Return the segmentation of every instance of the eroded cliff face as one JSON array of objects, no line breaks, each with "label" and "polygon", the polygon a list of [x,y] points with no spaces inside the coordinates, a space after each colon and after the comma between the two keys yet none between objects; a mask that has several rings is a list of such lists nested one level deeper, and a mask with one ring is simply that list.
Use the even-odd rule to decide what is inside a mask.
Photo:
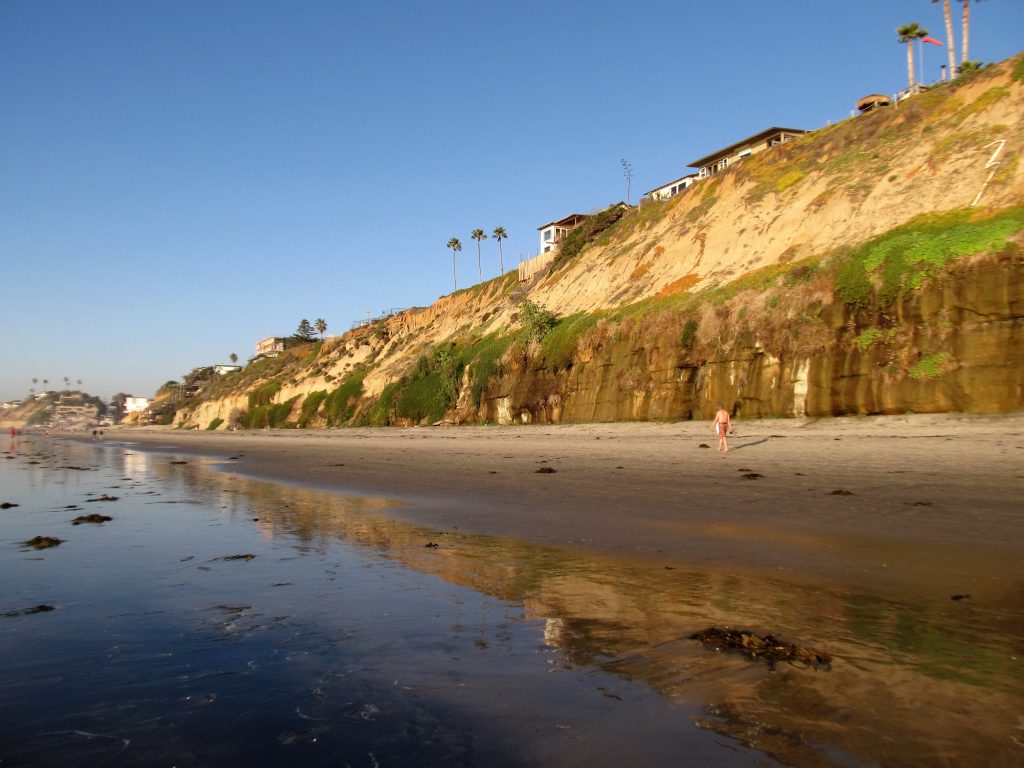
[{"label": "eroded cliff face", "polygon": [[[950,268],[892,307],[856,309],[839,302],[820,307],[816,318],[830,335],[817,352],[772,355],[754,338],[721,355],[698,358],[681,344],[679,328],[672,326],[652,335],[642,333],[608,339],[589,355],[582,355],[565,371],[528,367],[501,377],[488,388],[478,410],[464,407],[459,415],[463,421],[539,423],[709,418],[719,403],[746,418],[961,411],[997,412],[1024,409],[1024,256],[1011,252]],[[741,328],[725,329],[725,336],[743,336]]]},{"label": "eroded cliff face", "polygon": [[[455,422],[586,421],[706,417],[719,402],[748,417],[952,411],[1007,411],[1021,409],[1021,304],[1020,249],[976,250],[954,256],[988,255],[951,266],[893,300],[842,300],[836,275],[813,282],[802,295],[771,297],[781,303],[766,307],[767,296],[750,290],[726,307],[711,298],[761,271],[814,262],[822,266],[921,216],[969,210],[978,215],[1011,209],[1024,203],[1024,86],[1023,55],[885,110],[847,120],[745,160],[674,198],[630,211],[573,258],[520,285],[513,274],[440,298],[428,308],[406,311],[374,326],[326,342],[313,359],[300,359],[204,400],[178,415],[178,426],[202,428],[247,406],[249,392],[269,382],[278,384],[273,404],[295,400],[287,421],[315,427],[338,424],[321,409],[303,418],[301,408],[311,394],[337,392],[345,382],[359,376],[358,390],[344,410],[352,424],[379,423],[369,412],[415,371],[419,359],[441,346],[470,347],[489,335],[512,335],[521,328],[520,303],[524,298],[562,318],[579,313],[612,315],[623,307],[688,296],[706,306],[686,310],[700,320],[696,335],[684,333],[685,315],[608,322],[581,340],[569,366],[549,366],[530,353],[506,355],[483,388],[473,386],[472,354],[446,418]],[[391,408],[388,424],[408,424],[415,420]],[[989,168],[995,142],[1004,142],[998,164]],[[982,204],[970,206],[983,188]]]}]

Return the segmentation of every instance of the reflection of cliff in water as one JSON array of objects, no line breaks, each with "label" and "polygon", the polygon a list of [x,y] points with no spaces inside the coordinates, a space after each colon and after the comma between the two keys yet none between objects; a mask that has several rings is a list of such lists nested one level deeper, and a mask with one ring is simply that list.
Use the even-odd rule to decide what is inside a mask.
[{"label": "reflection of cliff in water", "polygon": [[[927,604],[783,580],[757,572],[733,572],[644,559],[631,560],[531,546],[523,542],[434,531],[388,516],[389,501],[341,497],[210,472],[197,461],[175,466],[156,457],[152,469],[160,476],[216,493],[227,516],[253,518],[267,537],[294,536],[307,548],[338,538],[383,553],[406,566],[505,600],[522,602],[527,618],[543,623],[543,641],[560,651],[562,665],[594,665],[627,678],[641,680],[672,700],[703,705],[708,715],[704,724],[794,765],[1020,765],[1024,758],[1024,682],[1019,658],[1024,639],[1024,594],[1001,606],[952,601],[944,594]],[[712,625],[754,629],[833,654],[831,672],[782,665],[775,673],[738,655],[714,653],[689,638],[694,631]]]}]

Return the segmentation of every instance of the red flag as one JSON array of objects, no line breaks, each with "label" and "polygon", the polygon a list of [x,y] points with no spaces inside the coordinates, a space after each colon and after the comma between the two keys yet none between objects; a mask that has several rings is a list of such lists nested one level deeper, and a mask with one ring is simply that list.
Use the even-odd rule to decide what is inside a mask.
[{"label": "red flag", "polygon": [[942,47],[943,43],[936,39],[929,37],[923,37],[921,42],[934,44]]}]

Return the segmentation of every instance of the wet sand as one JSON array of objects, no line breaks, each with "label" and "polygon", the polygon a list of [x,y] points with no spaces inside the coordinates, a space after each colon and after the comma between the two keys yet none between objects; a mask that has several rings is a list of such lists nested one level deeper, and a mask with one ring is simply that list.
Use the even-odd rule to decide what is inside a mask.
[{"label": "wet sand", "polygon": [[541,545],[690,564],[716,565],[867,588],[946,599],[955,593],[998,598],[1020,591],[1019,564],[1024,558],[1024,416],[918,415],[913,416],[738,422],[727,454],[721,454],[707,424],[694,422],[495,427],[437,427],[311,431],[193,432],[157,428],[109,430],[104,439],[133,441],[154,450],[173,450],[225,459],[229,471],[280,482],[405,500],[395,513],[438,529],[516,538]]},{"label": "wet sand", "polygon": [[[672,717],[735,741],[690,762],[696,765],[736,764],[941,766],[1019,765],[1024,748],[1020,716],[1024,594],[1020,526],[1024,481],[1024,418],[912,417],[740,423],[729,455],[719,455],[705,424],[657,424],[205,433],[157,429],[108,431],[101,446],[56,440],[41,453],[70,450],[107,455],[126,493],[152,498],[148,482],[183,483],[170,503],[209,498],[222,506],[223,519],[176,520],[188,507],[141,506],[139,540],[171,565],[165,587],[187,603],[178,625],[213,611],[238,611],[227,621],[275,644],[238,649],[274,673],[216,694],[230,718],[249,718],[248,702],[259,681],[278,689],[277,667],[308,657],[313,691],[337,676],[339,661],[374,673],[363,698],[392,715],[376,736],[355,732],[356,744],[398,755],[408,744],[393,742],[393,727],[425,722],[429,734],[485,733],[453,744],[464,764],[481,764],[479,749],[499,743],[510,764],[612,764],[602,733],[615,733],[614,747],[664,765],[650,750],[668,743],[653,731],[655,721],[696,745],[706,743]],[[712,625],[771,633],[833,657],[830,670],[783,664],[778,670],[697,644],[691,633]],[[29,525],[13,539],[64,530],[76,538],[45,557],[51,566],[83,549],[90,531],[40,528],[39,510],[17,508],[8,523]],[[41,616],[81,623],[75,603],[37,584],[14,608],[52,601],[58,610]],[[233,584],[222,584],[222,557],[237,551],[257,554]],[[290,698],[275,696],[286,704],[267,731],[291,746]],[[339,571],[337,542],[354,545],[373,559]],[[346,684],[325,700],[332,721],[350,708]],[[303,563],[324,573],[298,580],[287,571]],[[549,700],[586,714],[569,724]],[[386,568],[387,599],[371,587]],[[69,484],[91,476],[59,466]],[[67,733],[94,732],[70,717]],[[25,579],[40,564],[23,554]],[[157,616],[164,608],[145,600],[139,608]],[[12,633],[32,617],[9,618]],[[48,462],[92,466],[84,458]],[[442,583],[421,582],[418,574],[437,575]],[[740,755],[736,743],[764,755]],[[292,648],[282,663],[274,648]]]}]

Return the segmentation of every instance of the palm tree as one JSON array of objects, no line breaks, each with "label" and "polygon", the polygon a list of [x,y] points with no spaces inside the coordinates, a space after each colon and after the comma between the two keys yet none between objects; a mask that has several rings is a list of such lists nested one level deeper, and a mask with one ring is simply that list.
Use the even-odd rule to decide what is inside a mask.
[{"label": "palm tree", "polygon": [[69,377],[65,376],[63,379],[65,385],[65,389],[69,389]]},{"label": "palm tree", "polygon": [[912,93],[916,92],[916,84],[914,76],[914,70],[913,47],[914,41],[928,35],[928,31],[915,23],[900,26],[896,31],[899,36],[899,42],[907,44],[908,66],[908,90]]},{"label": "palm tree", "polygon": [[478,252],[478,270],[480,279],[482,282],[482,271],[480,251],[480,243],[483,239],[487,239],[487,236],[482,229],[478,228],[471,233],[471,238],[477,242]]},{"label": "palm tree", "polygon": [[[968,54],[969,42],[970,10],[970,0],[962,0],[962,44],[961,65],[969,60]],[[976,3],[981,0],[975,0]]]},{"label": "palm tree", "polygon": [[238,359],[238,355],[235,353],[230,353],[229,358],[232,364],[236,364]]},{"label": "palm tree", "polygon": [[493,230],[492,237],[497,241],[499,248],[499,255],[502,275],[504,274],[503,261],[503,255],[501,243],[503,239],[507,239],[508,236],[506,230],[502,227],[497,227]]},{"label": "palm tree", "polygon": [[321,339],[323,339],[323,336],[327,328],[327,324],[323,318],[318,318],[315,322],[315,327],[317,331],[321,335]]},{"label": "palm tree", "polygon": [[44,391],[48,385],[48,381],[50,380],[43,378]]},{"label": "palm tree", "polygon": [[76,383],[79,388],[81,388],[82,382],[82,380],[81,379],[77,379]]},{"label": "palm tree", "polygon": [[932,0],[933,3],[942,1],[947,41],[947,49],[949,72],[950,80],[955,79],[957,72],[955,53],[955,43],[953,33],[952,17],[950,5],[950,0]]},{"label": "palm tree", "polygon": [[460,241],[456,237],[452,237],[447,243],[447,247],[452,250],[453,276],[453,290],[457,290],[456,270],[455,263],[455,254],[462,250],[462,246]]}]

